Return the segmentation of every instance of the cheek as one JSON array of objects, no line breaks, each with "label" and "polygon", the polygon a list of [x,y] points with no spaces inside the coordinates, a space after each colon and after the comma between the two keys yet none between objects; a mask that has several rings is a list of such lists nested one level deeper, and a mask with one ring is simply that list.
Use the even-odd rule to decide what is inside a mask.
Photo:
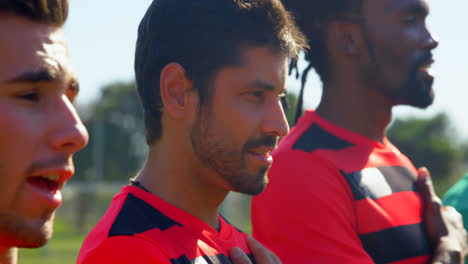
[{"label": "cheek", "polygon": [[400,28],[398,28],[391,30],[387,30],[380,33],[382,34],[379,38],[378,44],[380,52],[388,61],[388,63],[395,64],[400,64],[401,68],[403,63],[407,63],[412,52],[415,48],[415,38],[410,30],[404,30]]},{"label": "cheek", "polygon": [[[0,118],[0,178],[2,182],[0,185],[0,205],[7,205],[21,186],[25,183],[25,174],[26,168],[32,163],[36,147],[34,140],[37,131],[34,127],[35,122],[28,123],[27,117],[17,114],[11,114],[16,112],[11,110],[7,112],[5,108],[0,106],[0,112],[3,113]],[[6,207],[0,206],[1,209]]]},{"label": "cheek", "polygon": [[248,106],[230,106],[226,104],[217,108],[210,117],[211,130],[209,133],[218,138],[223,138],[228,145],[234,145],[238,148],[240,148],[248,141],[258,128],[259,120],[258,116],[255,111]]},{"label": "cheek", "polygon": [[243,104],[245,105],[234,107],[228,108],[224,111],[224,115],[225,125],[229,127],[232,131],[236,132],[240,135],[246,134],[250,134],[257,129],[260,123],[261,119],[261,108],[252,104]]}]

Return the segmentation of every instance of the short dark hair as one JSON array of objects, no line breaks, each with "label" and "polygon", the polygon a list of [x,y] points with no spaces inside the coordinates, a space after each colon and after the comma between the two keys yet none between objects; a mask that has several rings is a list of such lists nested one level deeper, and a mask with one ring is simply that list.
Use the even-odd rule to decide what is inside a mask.
[{"label": "short dark hair", "polygon": [[68,0],[0,0],[0,14],[11,14],[26,18],[35,22],[49,24],[57,26],[63,26],[68,16],[69,4]]},{"label": "short dark hair", "polygon": [[301,74],[302,85],[298,101],[298,105],[296,122],[302,110],[303,93],[307,76],[310,70],[314,68],[323,83],[329,79],[330,72],[329,57],[326,40],[328,26],[333,22],[340,21],[355,21],[361,18],[362,12],[362,6],[363,0],[283,0],[284,5],[294,16],[299,27],[304,33],[308,40],[309,49],[305,56],[305,58],[309,64],[300,74],[296,62],[292,62],[290,66],[290,74],[294,69],[297,71],[296,78]]},{"label": "short dark hair", "polygon": [[290,15],[284,8],[279,0],[154,0],[148,9],[139,26],[135,58],[135,73],[138,93],[143,106],[147,141],[150,145],[156,140],[160,138],[162,133],[161,124],[162,104],[159,84],[161,71],[168,63],[177,62],[183,66],[187,75],[192,81],[199,94],[201,105],[209,98],[210,94],[209,86],[211,79],[220,68],[229,65],[237,65],[242,63],[240,56],[242,49],[248,46],[262,46],[267,45],[274,50],[282,53],[292,58],[296,58],[299,52],[306,47],[307,42],[302,34],[295,25]]}]

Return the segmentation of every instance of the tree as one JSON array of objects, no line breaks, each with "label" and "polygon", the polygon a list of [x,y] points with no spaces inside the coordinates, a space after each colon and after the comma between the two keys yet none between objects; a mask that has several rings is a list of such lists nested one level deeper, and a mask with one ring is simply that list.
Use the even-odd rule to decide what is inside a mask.
[{"label": "tree", "polygon": [[295,125],[294,122],[296,116],[297,104],[298,98],[296,94],[288,92],[286,95],[285,99],[282,101],[284,110],[289,126],[292,127]]},{"label": "tree", "polygon": [[388,137],[391,142],[400,149],[400,151],[409,157],[416,167],[425,166],[430,170],[436,189],[440,195],[444,193],[448,187],[453,183],[458,176],[461,163],[463,157],[463,153],[460,147],[457,147],[457,138],[451,127],[449,117],[444,113],[440,113],[429,119],[410,118],[406,119],[396,119],[390,127],[387,132]]},{"label": "tree", "polygon": [[79,108],[82,115],[84,123],[87,128],[90,135],[90,141],[86,148],[75,155],[75,162],[77,169],[76,175],[71,179],[76,180],[116,180],[123,181],[135,175],[137,171],[141,166],[147,153],[147,148],[145,142],[143,119],[142,111],[134,82],[117,82],[105,86],[101,91],[101,95],[98,100],[85,107]]}]

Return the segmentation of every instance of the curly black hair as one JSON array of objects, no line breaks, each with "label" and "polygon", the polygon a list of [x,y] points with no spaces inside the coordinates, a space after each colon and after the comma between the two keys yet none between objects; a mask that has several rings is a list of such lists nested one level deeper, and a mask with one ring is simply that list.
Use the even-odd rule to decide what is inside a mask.
[{"label": "curly black hair", "polygon": [[313,67],[323,83],[329,79],[329,70],[328,52],[326,42],[326,35],[328,26],[331,22],[338,21],[355,21],[361,18],[362,0],[283,0],[283,4],[292,14],[295,18],[297,24],[306,36],[308,40],[309,48],[305,55],[305,59],[309,64],[301,73],[297,66],[297,61],[291,61],[290,66],[290,76],[296,69],[296,79],[301,78],[301,87],[298,100],[295,122],[295,124],[302,113],[303,101],[303,95],[308,73]]}]

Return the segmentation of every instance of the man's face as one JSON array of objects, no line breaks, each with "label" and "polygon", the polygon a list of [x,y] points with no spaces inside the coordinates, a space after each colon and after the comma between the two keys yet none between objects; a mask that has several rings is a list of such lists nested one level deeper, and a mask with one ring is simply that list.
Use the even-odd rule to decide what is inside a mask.
[{"label": "man's face", "polygon": [[278,138],[287,134],[289,129],[279,98],[285,94],[285,85],[287,70],[287,58],[264,47],[249,47],[242,50],[243,62],[241,66],[231,66],[225,67],[218,71],[213,82],[213,92],[210,102],[203,106],[197,120],[192,128],[191,139],[193,148],[198,159],[207,167],[217,175],[216,182],[221,179],[222,183],[227,189],[249,194],[258,194],[264,189],[267,182],[266,173],[272,163],[271,151],[276,147]]},{"label": "man's face", "polygon": [[432,104],[434,97],[432,88],[433,76],[427,71],[433,60],[431,51],[439,45],[432,37],[426,26],[426,20],[429,10],[426,0],[364,0],[363,9],[363,15],[364,21],[362,27],[367,42],[368,58],[362,77],[367,81],[370,86],[375,86],[389,99],[392,105],[404,104],[424,108]]},{"label": "man's face", "polygon": [[60,28],[36,23],[16,16],[2,15],[0,19],[0,176],[2,183],[0,187],[0,248],[9,247],[37,247],[46,243],[51,236],[54,211],[62,202],[61,188],[74,172],[72,154],[85,146],[88,141],[88,135],[72,104],[78,91],[78,85],[72,71],[64,38]]}]

